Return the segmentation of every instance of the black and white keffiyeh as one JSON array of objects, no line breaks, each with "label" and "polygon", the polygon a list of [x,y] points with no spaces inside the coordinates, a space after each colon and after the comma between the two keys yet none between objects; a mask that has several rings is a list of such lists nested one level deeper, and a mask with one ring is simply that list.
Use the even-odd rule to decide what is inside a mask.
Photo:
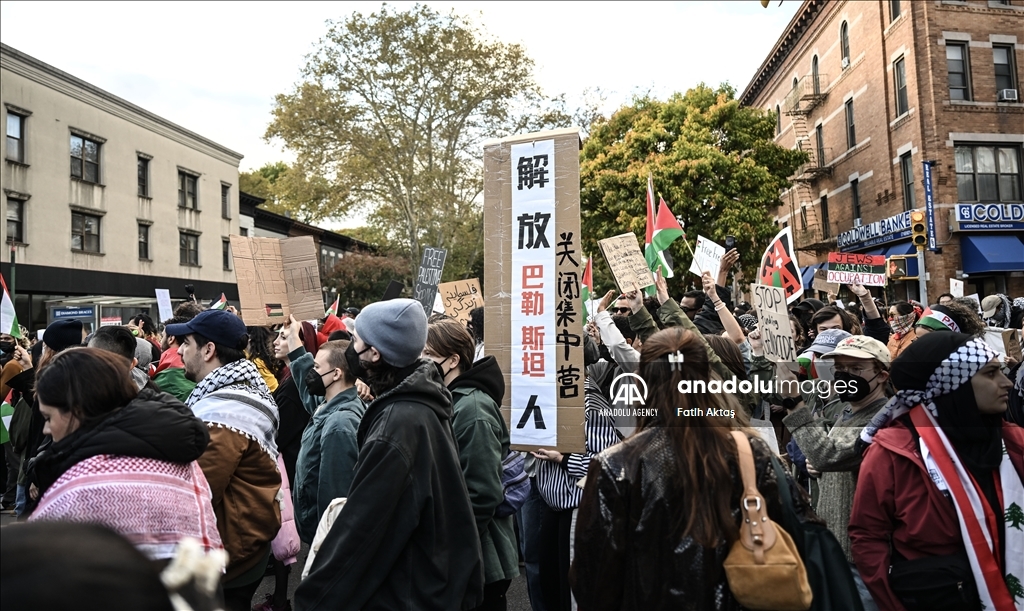
[{"label": "black and white keffiyeh", "polygon": [[243,359],[222,366],[214,370],[199,382],[190,395],[186,403],[198,417],[208,424],[228,428],[257,442],[263,450],[276,459],[277,451],[275,438],[279,423],[277,406],[264,380],[255,366],[251,361]]},{"label": "black and white keffiyeh", "polygon": [[861,440],[865,443],[870,444],[878,430],[887,426],[894,420],[907,413],[918,404],[923,404],[933,417],[938,417],[938,412],[933,398],[951,393],[960,387],[998,355],[982,339],[973,339],[964,344],[941,361],[929,378],[924,389],[906,389],[898,391],[861,432]]}]

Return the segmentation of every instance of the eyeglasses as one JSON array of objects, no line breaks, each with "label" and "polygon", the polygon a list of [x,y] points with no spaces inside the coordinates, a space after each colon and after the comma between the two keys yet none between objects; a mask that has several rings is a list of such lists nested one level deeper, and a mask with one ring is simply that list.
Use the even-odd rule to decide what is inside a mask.
[{"label": "eyeglasses", "polygon": [[834,367],[834,372],[841,372],[856,375],[860,375],[871,372],[875,369],[870,366],[845,366],[836,364]]},{"label": "eyeglasses", "polygon": [[689,313],[690,312],[695,312],[700,310],[702,308],[694,307],[684,307],[686,306],[680,308],[685,312]]},{"label": "eyeglasses", "polygon": [[612,308],[612,311],[621,314],[631,314],[632,312],[631,308],[627,307],[621,307],[617,308]]}]

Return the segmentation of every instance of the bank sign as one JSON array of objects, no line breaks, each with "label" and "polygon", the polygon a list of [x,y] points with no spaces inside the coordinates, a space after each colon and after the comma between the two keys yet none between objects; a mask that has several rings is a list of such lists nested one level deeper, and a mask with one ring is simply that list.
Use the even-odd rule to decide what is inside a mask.
[{"label": "bank sign", "polygon": [[893,216],[840,233],[837,240],[838,248],[844,252],[855,251],[909,238],[911,234],[910,212],[906,211]]},{"label": "bank sign", "polygon": [[957,229],[961,231],[1024,231],[1024,204],[1018,203],[1007,204],[1001,203],[975,204],[961,204],[955,205],[955,217]]}]

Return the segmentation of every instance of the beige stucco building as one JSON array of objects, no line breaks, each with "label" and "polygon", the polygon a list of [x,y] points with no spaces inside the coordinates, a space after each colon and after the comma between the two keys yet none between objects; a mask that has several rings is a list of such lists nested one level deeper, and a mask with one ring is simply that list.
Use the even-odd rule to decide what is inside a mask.
[{"label": "beige stucco building", "polygon": [[185,283],[195,284],[197,295],[209,299],[225,292],[229,299],[238,299],[227,243],[229,234],[239,234],[238,170],[242,155],[3,44],[0,50],[0,87],[6,131],[2,152],[2,207],[7,223],[0,227],[0,239],[10,247],[3,249],[2,272],[10,285],[12,257],[16,262],[14,278],[18,316],[23,325],[38,328],[56,317],[74,314],[54,311],[57,299],[91,296],[117,297],[93,305],[91,315],[80,311],[82,319],[100,321],[138,311],[144,303],[154,302],[155,288],[169,289],[173,298],[185,298]]}]

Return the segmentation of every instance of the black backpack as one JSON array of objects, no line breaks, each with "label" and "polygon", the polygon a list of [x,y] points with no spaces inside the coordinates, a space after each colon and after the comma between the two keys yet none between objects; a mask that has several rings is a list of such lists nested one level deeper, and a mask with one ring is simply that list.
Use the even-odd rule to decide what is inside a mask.
[{"label": "black backpack", "polygon": [[813,595],[810,611],[864,611],[858,590],[845,554],[836,538],[826,526],[815,523],[802,523],[797,516],[794,503],[789,491],[787,473],[774,454],[771,458],[776,474],[783,513],[779,523],[791,536],[805,565]]}]

